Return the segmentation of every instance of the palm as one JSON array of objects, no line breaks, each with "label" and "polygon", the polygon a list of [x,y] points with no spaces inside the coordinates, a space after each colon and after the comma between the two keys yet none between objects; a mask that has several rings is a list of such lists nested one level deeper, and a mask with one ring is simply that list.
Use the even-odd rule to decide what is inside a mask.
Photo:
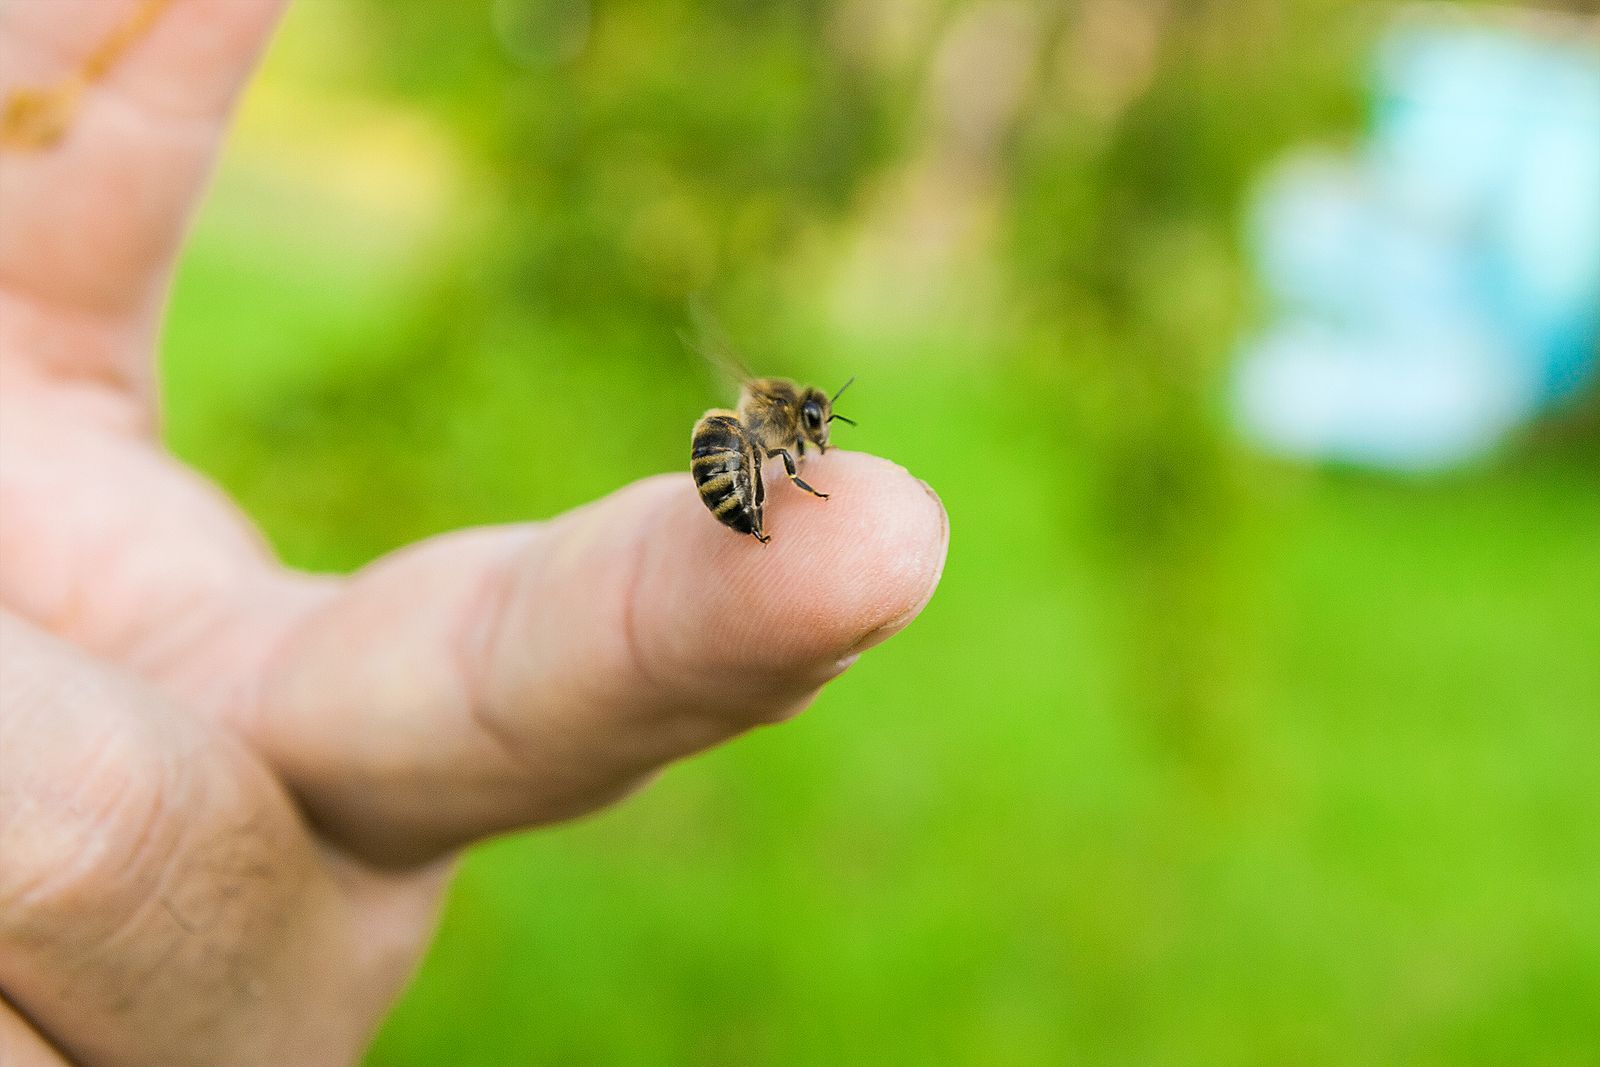
[{"label": "palm", "polygon": [[[919,483],[870,456],[832,455],[817,469],[844,508],[772,501],[782,538],[764,552],[708,521],[685,474],[649,479],[551,524],[461,532],[405,549],[350,579],[316,578],[280,568],[235,506],[158,446],[152,369],[154,342],[167,280],[236,92],[277,15],[281,0],[177,0],[102,81],[84,94],[59,145],[0,156],[0,618],[5,638],[0,766],[0,1054],[17,1047],[57,1064],[40,1034],[85,1063],[337,1063],[353,1057],[425,943],[446,857],[480,836],[581,814],[629,790],[666,762],[798,709],[860,651],[905,625],[931,594],[945,555],[943,512]],[[13,0],[0,8],[0,103],[19,86],[55,82],[146,0]]]},{"label": "palm", "polygon": [[[83,383],[50,380],[16,385],[0,404],[0,442],[13,460],[4,463],[4,554],[0,566],[0,583],[5,605],[73,642],[135,670],[164,689],[213,714],[227,714],[227,687],[215,682],[253,668],[283,617],[274,617],[261,595],[290,596],[296,585],[266,560],[248,523],[211,488],[138,435],[106,423],[112,403],[137,411],[141,402],[126,395],[86,396]],[[208,678],[196,677],[182,666],[202,650]]]}]

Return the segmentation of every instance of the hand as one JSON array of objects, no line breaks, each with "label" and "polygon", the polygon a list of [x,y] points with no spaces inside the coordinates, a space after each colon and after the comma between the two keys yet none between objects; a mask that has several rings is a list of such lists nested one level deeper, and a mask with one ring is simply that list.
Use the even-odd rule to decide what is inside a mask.
[{"label": "hand", "polygon": [[[769,496],[770,548],[730,533],[704,512],[686,473],[653,477],[550,523],[459,532],[404,549],[349,579],[296,574],[276,564],[249,523],[214,488],[167,456],[155,441],[152,350],[167,279],[235,97],[278,14],[277,0],[176,0],[65,115],[62,139],[48,148],[0,150],[0,960],[0,1063],[15,1065],[343,1064],[355,1059],[425,946],[452,853],[484,836],[572,817],[623,796],[665,763],[798,711],[859,652],[905,626],[931,594],[943,563],[948,528],[936,498],[897,467],[863,455],[831,454],[814,469],[835,498],[825,505],[779,484]],[[11,0],[0,8],[0,103],[18,87],[54,83],[127,19],[139,0]]]}]

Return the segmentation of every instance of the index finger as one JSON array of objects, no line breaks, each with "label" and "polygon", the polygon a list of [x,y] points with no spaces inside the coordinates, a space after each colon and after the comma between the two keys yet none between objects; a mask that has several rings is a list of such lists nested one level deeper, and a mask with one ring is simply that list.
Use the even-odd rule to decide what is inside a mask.
[{"label": "index finger", "polygon": [[[55,130],[14,133],[0,144],[0,312],[0,344],[23,356],[38,356],[40,345],[29,343],[42,333],[40,315],[117,328],[149,332],[190,213],[209,171],[229,113],[284,5],[282,0],[12,0],[0,7],[0,108],[12,111],[9,121],[60,126]],[[127,344],[117,351],[93,353],[89,366],[48,366],[50,372],[82,372],[143,383],[148,380],[148,351]]]}]

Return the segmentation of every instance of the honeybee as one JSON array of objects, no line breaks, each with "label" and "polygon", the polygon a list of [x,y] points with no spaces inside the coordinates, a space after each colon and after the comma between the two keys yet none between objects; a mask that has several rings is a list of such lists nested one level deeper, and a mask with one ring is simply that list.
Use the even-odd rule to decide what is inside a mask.
[{"label": "honeybee", "polygon": [[761,469],[766,459],[780,458],[793,485],[820,499],[828,499],[799,476],[808,443],[821,452],[827,451],[830,423],[836,420],[854,426],[854,421],[833,411],[833,404],[853,382],[853,378],[832,395],[787,379],[754,377],[725,349],[703,354],[738,377],[741,389],[737,410],[715,409],[706,412],[694,427],[691,444],[691,472],[703,503],[717,520],[737,532],[751,535],[764,545],[772,539],[764,531],[765,487]]}]

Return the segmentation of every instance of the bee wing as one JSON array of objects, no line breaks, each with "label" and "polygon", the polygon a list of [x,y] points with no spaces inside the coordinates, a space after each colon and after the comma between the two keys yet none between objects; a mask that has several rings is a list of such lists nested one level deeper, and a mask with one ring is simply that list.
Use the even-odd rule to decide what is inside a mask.
[{"label": "bee wing", "polygon": [[700,298],[696,297],[689,301],[689,315],[694,328],[693,335],[681,334],[686,346],[697,353],[734,387],[740,387],[756,378],[736,353],[732,344],[718,322]]}]

